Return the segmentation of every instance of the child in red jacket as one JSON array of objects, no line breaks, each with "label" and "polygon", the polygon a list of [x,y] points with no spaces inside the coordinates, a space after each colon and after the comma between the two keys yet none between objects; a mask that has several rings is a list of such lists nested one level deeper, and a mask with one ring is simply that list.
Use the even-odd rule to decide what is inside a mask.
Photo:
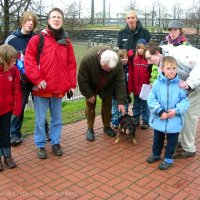
[{"label": "child in red jacket", "polygon": [[0,46],[0,171],[4,170],[3,169],[3,165],[1,161],[1,157],[4,157],[4,164],[5,164],[7,168],[14,168],[16,165],[11,155],[10,133],[10,129],[11,115],[13,114],[17,116],[20,115],[22,107],[22,95],[20,83],[20,76],[18,71],[15,65],[14,66],[17,56],[17,52],[12,46],[5,44]]},{"label": "child in red jacket", "polygon": [[133,92],[134,96],[133,109],[132,107],[134,121],[139,125],[140,123],[140,116],[142,117],[143,123],[141,126],[141,129],[145,129],[149,127],[149,118],[150,114],[146,100],[142,100],[139,96],[143,84],[150,84],[151,71],[151,67],[149,66],[147,61],[144,56],[144,50],[145,46],[147,43],[145,39],[138,39],[136,49],[135,56],[133,50],[129,50],[128,54],[129,56],[129,67],[128,65],[129,72],[128,85],[128,89],[129,93]]}]

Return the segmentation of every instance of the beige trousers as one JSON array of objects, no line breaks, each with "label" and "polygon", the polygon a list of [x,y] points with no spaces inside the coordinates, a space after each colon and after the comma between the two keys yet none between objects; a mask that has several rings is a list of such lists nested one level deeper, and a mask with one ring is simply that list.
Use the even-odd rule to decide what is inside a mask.
[{"label": "beige trousers", "polygon": [[198,86],[195,90],[189,93],[188,97],[190,104],[190,106],[188,110],[185,114],[184,116],[185,120],[184,124],[183,129],[180,133],[179,138],[179,142],[181,142],[181,144],[184,150],[190,152],[196,152],[195,140],[197,131],[198,119],[200,115],[200,86]]}]

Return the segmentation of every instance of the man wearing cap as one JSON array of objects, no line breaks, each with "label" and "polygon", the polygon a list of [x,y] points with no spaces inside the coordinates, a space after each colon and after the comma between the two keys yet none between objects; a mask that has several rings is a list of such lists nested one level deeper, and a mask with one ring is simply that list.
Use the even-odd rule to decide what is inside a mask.
[{"label": "man wearing cap", "polygon": [[185,45],[190,45],[185,36],[183,30],[183,23],[178,20],[173,20],[169,22],[168,27],[169,34],[165,37],[165,41],[164,39],[160,44],[160,45],[164,45],[171,44],[174,46]]},{"label": "man wearing cap", "polygon": [[196,150],[195,141],[197,129],[198,121],[199,116],[200,118],[200,106],[199,102],[200,96],[200,59],[199,61],[200,55],[200,50],[194,47],[190,46],[180,45],[174,48],[173,45],[164,45],[159,47],[154,44],[150,45],[149,43],[145,50],[145,56],[149,64],[154,64],[159,66],[161,63],[164,56],[172,56],[176,59],[178,66],[177,72],[181,80],[179,84],[180,87],[188,91],[188,98],[190,103],[190,107],[184,116],[185,119],[183,129],[180,133],[179,139],[182,147],[178,150],[174,156],[174,158],[181,158],[192,157],[196,155]]},{"label": "man wearing cap", "polygon": [[137,41],[141,38],[143,38],[148,42],[150,41],[151,35],[149,31],[143,27],[141,22],[140,21],[137,16],[137,13],[133,10],[131,10],[126,13],[126,19],[127,23],[125,27],[125,28],[120,31],[119,31],[117,39],[119,49],[127,49],[125,50],[135,49]]},{"label": "man wearing cap", "polygon": [[101,111],[101,115],[104,128],[104,132],[111,137],[117,136],[114,131],[110,126],[111,116],[112,98],[114,89],[118,103],[118,110],[125,114],[125,107],[124,107],[126,96],[125,81],[122,62],[120,60],[116,52],[112,51],[110,47],[104,46],[94,46],[89,49],[86,54],[81,61],[78,73],[78,80],[79,88],[82,94],[82,95],[86,97],[86,107],[85,111],[88,127],[86,136],[86,140],[91,141],[95,140],[94,130],[93,130],[95,118],[95,111],[97,94],[102,100]]}]

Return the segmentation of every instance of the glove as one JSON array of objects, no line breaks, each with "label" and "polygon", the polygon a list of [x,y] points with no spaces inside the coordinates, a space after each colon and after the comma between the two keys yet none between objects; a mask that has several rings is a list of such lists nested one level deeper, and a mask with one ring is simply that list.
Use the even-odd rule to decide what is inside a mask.
[{"label": "glove", "polygon": [[71,90],[67,92],[67,96],[69,99],[73,96],[73,92]]},{"label": "glove", "polygon": [[23,74],[25,74],[24,62],[20,60],[17,60],[16,63],[16,65],[21,74],[25,75]]}]

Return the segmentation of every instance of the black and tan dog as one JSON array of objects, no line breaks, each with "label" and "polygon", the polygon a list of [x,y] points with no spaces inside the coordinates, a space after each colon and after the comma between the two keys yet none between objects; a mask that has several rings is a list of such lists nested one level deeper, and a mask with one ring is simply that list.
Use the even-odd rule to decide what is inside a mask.
[{"label": "black and tan dog", "polygon": [[133,119],[132,119],[130,115],[127,114],[123,115],[120,119],[120,121],[118,129],[117,137],[115,141],[115,143],[119,143],[120,135],[122,134],[126,135],[130,135],[132,136],[132,140],[133,144],[137,144],[136,137],[135,139],[136,124]]}]

